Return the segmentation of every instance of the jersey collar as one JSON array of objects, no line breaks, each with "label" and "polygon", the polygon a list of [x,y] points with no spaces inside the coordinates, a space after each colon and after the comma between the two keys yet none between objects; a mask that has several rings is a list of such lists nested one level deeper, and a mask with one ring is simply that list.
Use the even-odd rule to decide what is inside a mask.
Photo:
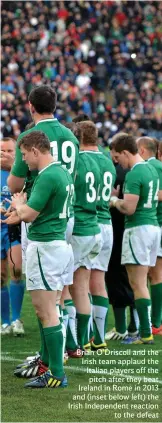
[{"label": "jersey collar", "polygon": [[148,163],[144,161],[143,161],[144,162],[139,162],[134,165],[131,169],[132,171],[137,165],[146,164]]},{"label": "jersey collar", "polygon": [[41,173],[52,165],[59,164],[61,164],[61,162],[57,161],[58,162],[54,161],[52,162],[47,166],[40,170],[38,173],[39,175]]},{"label": "jersey collar", "polygon": [[154,156],[152,157],[151,157],[146,161],[155,160],[156,158]]},{"label": "jersey collar", "polygon": [[35,126],[39,125],[37,124],[44,122],[42,123],[52,121],[57,121],[57,118],[50,118],[48,119],[43,119],[37,122]]}]

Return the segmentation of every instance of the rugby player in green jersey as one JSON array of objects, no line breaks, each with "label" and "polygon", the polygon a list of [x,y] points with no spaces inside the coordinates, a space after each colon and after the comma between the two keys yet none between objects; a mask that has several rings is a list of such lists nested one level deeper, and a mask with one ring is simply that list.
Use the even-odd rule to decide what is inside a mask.
[{"label": "rugby player in green jersey", "polygon": [[89,295],[89,282],[92,266],[96,256],[99,254],[101,247],[101,236],[97,218],[97,200],[100,182],[100,170],[98,165],[93,158],[93,151],[96,147],[89,146],[88,139],[83,138],[81,132],[80,137],[80,148],[78,165],[75,183],[75,200],[74,209],[75,221],[71,243],[74,255],[74,279],[73,286],[70,287],[71,294],[76,307],[77,315],[77,321],[78,343],[83,350],[85,343],[85,337],[88,323],[90,318],[91,310]]},{"label": "rugby player in green jersey", "polygon": [[[112,197],[111,205],[115,207],[122,213],[126,215],[122,249],[122,264],[125,264],[128,273],[129,281],[134,293],[136,308],[139,316],[140,324],[140,336],[136,339],[129,341],[135,343],[144,343],[149,344],[153,343],[153,339],[151,323],[151,303],[149,291],[147,285],[147,279],[149,267],[155,266],[160,240],[160,230],[157,219],[157,210],[159,187],[159,179],[156,169],[151,165],[143,160],[139,154],[135,138],[133,136],[123,133],[119,133],[113,137],[112,148],[116,159],[122,167],[130,169],[126,176],[124,187],[124,199],[120,200],[116,197]],[[129,343],[128,339],[122,343]]]},{"label": "rugby player in green jersey", "polygon": [[[21,220],[27,222],[31,222],[28,232],[28,237],[29,241],[27,249],[26,284],[31,296],[39,321],[42,346],[41,351],[41,358],[34,363],[29,363],[15,370],[14,374],[19,377],[28,377],[39,376],[24,386],[26,387],[39,388],[50,387],[54,388],[67,386],[67,380],[64,374],[63,365],[63,340],[62,327],[59,320],[56,308],[57,292],[62,290],[64,286],[71,284],[73,276],[73,264],[74,266],[72,247],[65,241],[65,234],[66,230],[71,198],[74,186],[70,173],[58,162],[54,161],[50,151],[50,142],[47,136],[41,131],[34,131],[21,138],[18,145],[21,151],[24,160],[28,165],[31,170],[37,170],[38,174],[32,187],[30,198],[26,201],[25,193],[15,194],[12,201],[12,206],[16,208],[18,214]],[[63,260],[59,259],[63,256]]]},{"label": "rugby player in green jersey", "polygon": [[156,169],[158,174],[160,183],[158,196],[159,200],[157,210],[157,217],[159,225],[161,229],[161,244],[158,251],[156,265],[150,269],[149,277],[151,284],[151,290],[152,312],[152,331],[153,335],[160,334],[162,335],[162,327],[161,323],[162,317],[162,163],[158,160],[156,158],[158,147],[158,143],[156,140],[149,137],[142,137],[137,140],[138,150],[140,156]]},{"label": "rugby player in green jersey", "polygon": [[105,335],[107,322],[108,308],[108,297],[105,285],[105,271],[107,271],[112,249],[113,241],[113,233],[109,208],[109,204],[112,190],[116,179],[116,172],[112,161],[101,152],[98,148],[98,132],[95,124],[91,121],[77,123],[77,126],[81,129],[84,143],[87,142],[89,146],[89,150],[93,159],[99,167],[100,171],[100,187],[97,199],[97,217],[102,239],[102,247],[100,252],[92,264],[90,282],[90,292],[92,296],[92,307],[93,311],[92,313],[94,324],[94,340],[92,343],[92,348],[96,350],[100,348],[107,348],[107,344],[105,342]]},{"label": "rugby player in green jersey", "polygon": [[[31,116],[35,126],[20,134],[17,141],[18,144],[23,136],[36,131],[42,131],[47,135],[50,141],[51,152],[55,160],[59,160],[67,168],[73,179],[74,179],[76,170],[79,153],[79,142],[71,131],[59,122],[54,116],[57,98],[55,90],[50,85],[43,85],[32,89],[29,95],[29,107]],[[37,175],[38,171],[30,171],[28,166],[23,159],[21,152],[17,145],[16,150],[15,162],[11,170],[11,173],[8,179],[8,184],[12,193],[18,192],[22,190],[25,183],[25,190],[27,193],[27,197],[29,198],[31,190],[34,180]],[[68,225],[72,234],[73,220],[73,209],[71,206],[70,213],[70,217]],[[22,228],[22,232],[26,237],[26,231],[24,227]],[[21,243],[25,244],[23,238]],[[68,233],[69,237],[72,235]]]}]

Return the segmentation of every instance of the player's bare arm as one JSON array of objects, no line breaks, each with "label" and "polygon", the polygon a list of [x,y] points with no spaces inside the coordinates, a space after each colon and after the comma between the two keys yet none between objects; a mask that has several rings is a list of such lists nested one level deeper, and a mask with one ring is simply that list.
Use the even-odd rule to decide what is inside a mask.
[{"label": "player's bare arm", "polygon": [[135,211],[139,200],[139,196],[138,195],[130,194],[125,194],[123,199],[119,199],[116,197],[111,197],[110,207],[115,207],[122,213],[128,215],[132,215]]}]

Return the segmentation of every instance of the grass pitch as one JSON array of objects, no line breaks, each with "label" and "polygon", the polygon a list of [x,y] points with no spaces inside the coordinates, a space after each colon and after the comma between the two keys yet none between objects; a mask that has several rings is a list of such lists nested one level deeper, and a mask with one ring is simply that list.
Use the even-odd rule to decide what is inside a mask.
[{"label": "grass pitch", "polygon": [[[79,359],[69,359],[65,367],[69,385],[66,389],[53,389],[33,390],[24,388],[25,380],[14,377],[13,373],[15,366],[28,355],[32,355],[39,350],[39,334],[36,319],[29,295],[26,292],[23,308],[23,319],[26,333],[24,338],[15,338],[11,335],[2,337],[1,395],[2,422],[119,422],[162,422],[162,337],[156,336],[154,345],[150,346],[138,345],[131,346],[123,345],[118,341],[109,341],[108,346],[109,351],[107,355],[103,352],[100,356],[96,353]],[[109,317],[109,329],[113,327],[113,318],[110,310]]]}]

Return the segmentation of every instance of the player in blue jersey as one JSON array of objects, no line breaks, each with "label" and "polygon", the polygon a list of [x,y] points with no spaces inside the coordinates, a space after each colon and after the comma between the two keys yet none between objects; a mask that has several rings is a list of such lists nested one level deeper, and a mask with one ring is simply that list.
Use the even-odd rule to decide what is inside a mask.
[{"label": "player in blue jersey", "polygon": [[[24,335],[24,330],[23,325],[20,319],[22,305],[24,293],[24,281],[22,280],[21,267],[21,247],[20,238],[21,236],[20,225],[8,225],[5,223],[6,217],[5,215],[9,204],[5,202],[5,198],[10,199],[11,195],[7,183],[7,179],[14,160],[15,152],[15,141],[11,138],[5,138],[1,140],[1,200],[0,198],[1,206],[1,278],[1,334],[3,335],[10,334],[12,331],[14,335]],[[9,289],[7,285],[8,275],[8,265],[11,279]],[[10,305],[11,307],[11,319],[10,316]]]}]

